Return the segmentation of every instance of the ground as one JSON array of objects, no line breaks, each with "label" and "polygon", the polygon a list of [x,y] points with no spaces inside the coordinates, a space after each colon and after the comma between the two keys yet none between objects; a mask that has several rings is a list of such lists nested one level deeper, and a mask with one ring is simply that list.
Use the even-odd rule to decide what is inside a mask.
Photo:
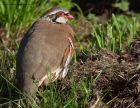
[{"label": "ground", "polygon": [[[96,103],[97,104],[95,108],[103,108],[103,106],[107,106],[110,108],[136,108],[140,107],[140,59],[139,54],[140,56],[140,35],[138,35],[136,39],[134,41],[131,46],[131,51],[120,54],[110,52],[106,50],[99,51],[97,54],[89,52],[86,56],[82,53],[78,53],[78,59],[76,63],[72,64],[71,69],[72,73],[71,73],[74,77],[74,81],[76,81],[76,83],[80,85],[81,78],[86,78],[90,79],[91,83],[89,85],[91,89],[89,98],[88,102],[84,108],[88,108],[92,106]],[[69,85],[70,78],[66,77],[65,82],[63,82],[62,87],[66,89],[70,88]],[[80,92],[79,94],[79,99],[80,97]],[[99,99],[97,103],[95,102]],[[102,102],[99,101],[102,100]]]}]

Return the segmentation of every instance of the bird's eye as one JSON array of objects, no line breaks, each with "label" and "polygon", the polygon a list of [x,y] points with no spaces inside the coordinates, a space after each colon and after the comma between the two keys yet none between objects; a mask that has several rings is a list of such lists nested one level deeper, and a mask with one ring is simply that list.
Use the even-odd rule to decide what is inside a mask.
[{"label": "bird's eye", "polygon": [[64,16],[64,12],[58,12],[57,15],[60,16]]},{"label": "bird's eye", "polygon": [[65,14],[66,13],[61,13],[61,16],[64,16]]},{"label": "bird's eye", "polygon": [[63,16],[69,16],[69,13],[60,12],[56,15]]}]

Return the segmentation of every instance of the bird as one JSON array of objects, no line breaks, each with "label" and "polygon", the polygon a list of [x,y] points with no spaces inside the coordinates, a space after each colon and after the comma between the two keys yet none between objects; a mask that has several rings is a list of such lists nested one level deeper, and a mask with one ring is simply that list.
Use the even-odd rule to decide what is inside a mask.
[{"label": "bird", "polygon": [[67,22],[72,19],[74,18],[69,12],[69,11],[61,7],[57,7],[49,10],[42,15],[38,20],[34,22],[24,35],[22,39],[21,40],[17,54],[16,61],[16,78],[17,86],[22,93],[28,96],[34,96],[40,86],[47,86],[50,82],[54,82],[58,79],[62,80],[67,74],[69,67],[70,62],[74,54],[75,49],[74,42],[75,44],[74,36],[74,32],[72,28]]}]

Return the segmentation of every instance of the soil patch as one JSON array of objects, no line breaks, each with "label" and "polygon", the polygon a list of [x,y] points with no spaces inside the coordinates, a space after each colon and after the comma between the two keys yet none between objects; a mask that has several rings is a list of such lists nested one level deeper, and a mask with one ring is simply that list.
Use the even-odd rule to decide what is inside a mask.
[{"label": "soil patch", "polygon": [[[87,108],[91,107],[100,108],[105,108],[103,107],[107,106],[110,108],[136,108],[140,107],[140,59],[139,60],[140,56],[140,36],[137,36],[137,37],[132,44],[129,52],[122,53],[116,54],[118,53],[113,53],[109,51],[105,50],[99,51],[98,53],[94,54],[90,52],[85,55],[85,54],[80,53],[78,54],[78,58],[76,63],[72,64],[71,69],[72,73],[67,77],[63,80],[63,84],[61,81],[61,88],[62,86],[64,92],[69,90],[70,89],[70,85],[71,77],[73,77],[75,82],[80,85],[80,82],[84,77],[89,79],[90,81],[91,92],[90,93],[89,100],[88,104],[83,107]],[[80,99],[80,94],[79,92],[78,99]]]}]

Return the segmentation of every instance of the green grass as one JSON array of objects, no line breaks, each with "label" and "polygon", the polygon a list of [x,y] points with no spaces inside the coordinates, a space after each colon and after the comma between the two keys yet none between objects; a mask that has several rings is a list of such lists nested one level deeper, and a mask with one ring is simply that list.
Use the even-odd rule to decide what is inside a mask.
[{"label": "green grass", "polygon": [[[106,48],[114,52],[123,50],[128,47],[128,48],[130,47],[130,43],[132,42],[136,35],[136,31],[138,30],[136,19],[135,17],[129,17],[131,18],[124,16],[117,16],[113,14],[112,17],[112,18],[107,24],[103,25],[104,24],[99,24],[97,27],[93,25],[91,33],[94,39],[93,39],[91,46],[92,44],[92,47],[100,48],[101,49]],[[123,46],[124,45],[126,46]]]},{"label": "green grass", "polygon": [[[98,17],[89,13],[90,14],[86,17],[81,16],[80,17],[81,13],[78,17],[79,20],[81,18],[89,23],[91,29],[89,33],[89,36],[84,36],[85,35],[79,34],[78,35],[76,38],[77,43],[80,50],[81,51],[86,54],[86,53],[89,49],[96,50],[105,49],[109,50],[113,52],[119,52],[130,48],[131,43],[134,39],[136,36],[137,32],[139,28],[139,23],[135,16],[133,16],[117,15],[112,14],[112,18],[110,18],[108,22],[107,20],[105,24],[100,23],[100,21]],[[81,43],[81,42],[86,41],[84,40],[88,41],[86,46]],[[85,39],[84,37],[85,37],[87,38]]]},{"label": "green grass", "polygon": [[18,36],[22,30],[23,30],[33,23],[36,19],[40,17],[45,11],[55,6],[61,6],[66,8],[69,9],[72,7],[72,3],[71,5],[70,0],[66,0],[65,2],[62,2],[62,0],[51,0],[51,2],[43,0],[1,0],[0,3],[0,24],[2,29],[6,30],[4,37],[5,35],[8,39],[9,36]]}]

